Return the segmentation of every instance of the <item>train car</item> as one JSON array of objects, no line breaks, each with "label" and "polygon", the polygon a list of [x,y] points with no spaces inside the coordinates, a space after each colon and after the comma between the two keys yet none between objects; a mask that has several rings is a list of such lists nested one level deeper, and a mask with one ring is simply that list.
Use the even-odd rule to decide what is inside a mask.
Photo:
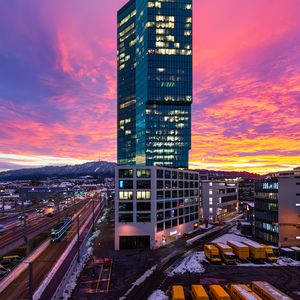
[{"label": "train car", "polygon": [[231,299],[229,295],[220,285],[210,285],[209,289],[209,293],[210,299],[215,300],[231,300]]},{"label": "train car", "polygon": [[226,288],[232,300],[264,300],[259,296],[245,284],[230,284]]},{"label": "train car", "polygon": [[173,285],[171,289],[171,299],[174,300],[185,300],[185,298],[183,286],[179,285]]},{"label": "train car", "polygon": [[72,225],[72,218],[65,218],[63,222],[61,222],[57,225],[51,230],[51,238],[52,242],[56,242],[60,241],[63,236],[65,235]]},{"label": "train car", "polygon": [[191,287],[190,294],[192,299],[195,300],[209,300],[208,294],[207,293],[202,285],[192,285]]},{"label": "train car", "polygon": [[267,282],[261,281],[253,281],[250,285],[251,289],[258,295],[265,300],[292,300],[292,298],[291,298],[273,286]]}]

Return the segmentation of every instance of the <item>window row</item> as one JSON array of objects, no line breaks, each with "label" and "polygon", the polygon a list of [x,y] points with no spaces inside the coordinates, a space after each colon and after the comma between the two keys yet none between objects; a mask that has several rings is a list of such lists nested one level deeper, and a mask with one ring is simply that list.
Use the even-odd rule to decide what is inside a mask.
[{"label": "window row", "polygon": [[166,170],[158,169],[157,172],[157,178],[176,179],[194,180],[198,180],[198,174],[195,173],[181,172]]},{"label": "window row", "polygon": [[172,200],[161,201],[157,202],[157,210],[161,210],[166,209],[183,207],[186,206],[196,204],[198,203],[198,199],[191,198],[187,198],[187,199],[174,200],[170,201]]},{"label": "window row", "polygon": [[[136,177],[139,178],[151,178],[151,170],[149,169],[137,169],[136,172]],[[119,178],[133,178],[134,170],[132,169],[119,169]]]},{"label": "window row", "polygon": [[157,189],[166,189],[177,188],[181,189],[186,188],[198,188],[199,186],[199,182],[197,181],[179,181],[161,180],[157,180]]},{"label": "window row", "polygon": [[134,189],[132,188],[141,189],[151,189],[151,180],[137,180],[136,183],[136,187],[134,187],[134,181],[132,180],[119,180],[119,189]]},{"label": "window row", "polygon": [[157,232],[158,232],[175,227],[182,224],[187,223],[194,221],[198,221],[199,215],[198,213],[192,215],[178,218],[164,222],[157,223]]},{"label": "window row", "polygon": [[[137,191],[136,194],[136,199],[139,200],[150,200],[151,198],[151,192],[149,191]],[[119,200],[133,200],[133,192],[131,191],[120,191],[119,194]]]},{"label": "window row", "polygon": [[[151,214],[149,213],[137,213],[136,216],[136,222],[141,223],[147,223],[151,222]],[[119,214],[119,223],[134,223],[133,214],[123,213],[121,214]]]},{"label": "window row", "polygon": [[158,222],[166,219],[175,218],[179,216],[190,215],[188,214],[198,213],[198,207],[196,206],[190,206],[192,207],[187,207],[176,209],[175,209],[164,211],[157,212],[156,218]]},{"label": "window row", "polygon": [[200,195],[198,190],[173,190],[171,191],[157,191],[156,196],[158,200],[161,199],[177,198],[188,197],[192,197]]}]

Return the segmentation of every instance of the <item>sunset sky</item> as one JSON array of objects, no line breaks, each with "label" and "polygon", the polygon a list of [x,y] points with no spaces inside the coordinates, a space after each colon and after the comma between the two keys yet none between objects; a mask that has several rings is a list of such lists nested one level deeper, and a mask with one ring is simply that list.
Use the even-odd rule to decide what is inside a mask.
[{"label": "sunset sky", "polygon": [[[0,0],[0,170],[46,165],[74,164],[92,160],[116,161],[116,12],[127,0]],[[191,167],[225,170],[243,170],[263,173],[300,166],[300,0],[194,0],[194,92]]]}]

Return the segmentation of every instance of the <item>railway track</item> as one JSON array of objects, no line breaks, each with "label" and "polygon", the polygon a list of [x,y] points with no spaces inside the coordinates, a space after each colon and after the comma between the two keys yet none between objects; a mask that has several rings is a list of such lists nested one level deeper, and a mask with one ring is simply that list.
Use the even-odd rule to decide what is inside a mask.
[{"label": "railway track", "polygon": [[[50,219],[48,219],[42,220],[36,224],[32,224],[28,226],[27,230],[27,234],[29,238],[29,239],[34,237],[31,236],[36,232],[41,228],[45,228],[45,231],[48,230],[58,222],[60,218],[64,217],[67,214],[73,212],[74,207],[70,207],[67,211],[61,211],[59,215],[56,215]],[[0,251],[11,244],[16,242],[22,239],[24,239],[24,231],[22,227],[15,231],[11,231],[0,237]],[[83,204],[81,204],[76,208],[81,209],[82,209]]]}]

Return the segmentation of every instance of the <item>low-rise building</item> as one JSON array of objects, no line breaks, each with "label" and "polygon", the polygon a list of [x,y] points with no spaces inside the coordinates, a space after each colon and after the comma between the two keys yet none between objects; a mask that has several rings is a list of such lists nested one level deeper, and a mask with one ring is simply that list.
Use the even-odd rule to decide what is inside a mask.
[{"label": "low-rise building", "polygon": [[273,244],[281,247],[300,246],[300,168],[293,169],[295,170],[284,172],[279,172],[272,175],[272,178],[256,182],[255,187],[255,235],[259,238]]},{"label": "low-rise building", "polygon": [[223,221],[235,217],[238,211],[238,185],[236,181],[232,180],[202,180],[200,183],[200,205],[203,212],[203,221],[207,222],[212,222]]},{"label": "low-rise building", "polygon": [[199,177],[198,172],[185,170],[181,170],[154,166],[145,167],[135,166],[118,166],[115,172],[115,250],[145,248],[154,249],[162,246],[197,228],[199,224]]}]

